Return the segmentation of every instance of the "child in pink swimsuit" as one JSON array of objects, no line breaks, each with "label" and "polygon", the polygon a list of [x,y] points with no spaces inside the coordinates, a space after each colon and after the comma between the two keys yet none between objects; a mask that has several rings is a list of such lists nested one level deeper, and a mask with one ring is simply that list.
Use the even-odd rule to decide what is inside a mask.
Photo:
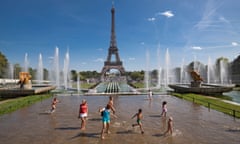
[{"label": "child in pink swimsuit", "polygon": [[165,101],[163,101],[162,106],[162,111],[161,116],[162,116],[166,117],[167,111],[167,102]]}]

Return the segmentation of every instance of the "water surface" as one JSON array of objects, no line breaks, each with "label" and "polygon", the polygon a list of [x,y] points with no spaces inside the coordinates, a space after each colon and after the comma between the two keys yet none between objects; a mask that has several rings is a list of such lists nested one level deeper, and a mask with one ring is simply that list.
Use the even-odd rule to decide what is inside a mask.
[{"label": "water surface", "polygon": [[[240,120],[216,111],[214,110],[209,110],[206,108],[168,95],[154,96],[152,101],[146,100],[147,96],[118,96],[114,97],[114,104],[117,111],[116,113],[118,117],[117,119],[112,119],[110,128],[111,134],[105,136],[105,140],[100,140],[100,133],[102,126],[100,114],[98,112],[98,108],[105,106],[108,100],[108,96],[57,96],[62,101],[57,106],[56,112],[50,115],[45,112],[50,108],[51,99],[48,99],[17,111],[0,117],[0,142],[4,144],[11,144],[16,143],[21,144],[25,144],[29,143],[34,144],[75,144],[84,143],[97,144],[101,143],[108,144],[127,144],[125,143],[134,144],[157,144],[161,143],[166,144],[227,144],[240,144]],[[89,117],[87,123],[87,128],[84,132],[80,130],[80,121],[77,117],[78,115],[79,105],[82,99],[86,99],[89,107]],[[163,101],[167,101],[168,115],[173,117],[174,121],[174,132],[172,136],[168,135],[164,137],[163,133],[165,132],[167,119],[160,117],[161,109],[161,104]],[[139,110],[137,109],[142,108],[144,117],[143,122],[143,127],[145,132],[142,136],[138,127],[132,128],[131,125],[137,121],[130,118]]]}]

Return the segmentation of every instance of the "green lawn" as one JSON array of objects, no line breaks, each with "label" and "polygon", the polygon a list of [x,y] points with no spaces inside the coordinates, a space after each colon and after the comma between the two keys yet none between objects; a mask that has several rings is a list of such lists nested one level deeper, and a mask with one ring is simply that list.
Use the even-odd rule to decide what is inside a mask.
[{"label": "green lawn", "polygon": [[23,97],[11,99],[0,101],[0,116],[5,114],[10,113],[19,109],[23,107],[24,107],[28,106],[37,102],[48,98],[52,96],[51,94],[47,94],[43,95],[36,95]]},{"label": "green lawn", "polygon": [[222,112],[226,114],[234,116],[235,114],[235,117],[240,118],[240,105],[238,105],[230,103],[223,101],[223,99],[215,97],[206,96],[197,94],[186,94],[172,93],[172,95],[186,100],[191,101],[198,104],[202,105],[209,108],[214,109],[218,111]]},{"label": "green lawn", "polygon": [[[81,83],[80,86],[82,89],[88,89],[97,84],[95,83]],[[73,88],[77,88],[77,84],[73,84],[72,86]]]}]

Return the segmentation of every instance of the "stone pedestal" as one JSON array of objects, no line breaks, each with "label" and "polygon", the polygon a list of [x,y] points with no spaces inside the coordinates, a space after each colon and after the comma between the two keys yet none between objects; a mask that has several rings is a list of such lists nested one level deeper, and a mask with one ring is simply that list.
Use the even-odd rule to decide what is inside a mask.
[{"label": "stone pedestal", "polygon": [[29,79],[27,83],[23,85],[23,89],[32,89],[32,84],[30,80]]},{"label": "stone pedestal", "polygon": [[201,87],[201,82],[199,81],[192,81],[191,83],[191,87]]}]

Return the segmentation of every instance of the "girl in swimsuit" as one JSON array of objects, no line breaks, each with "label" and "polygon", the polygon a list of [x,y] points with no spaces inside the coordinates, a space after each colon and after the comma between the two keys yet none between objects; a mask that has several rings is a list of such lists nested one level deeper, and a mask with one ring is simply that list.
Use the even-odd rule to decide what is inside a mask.
[{"label": "girl in swimsuit", "polygon": [[[101,112],[102,118],[102,125],[103,123],[101,134],[101,138],[104,139],[104,132],[108,133],[109,135],[110,131],[109,133],[110,121],[111,109],[111,105],[109,104],[108,103],[106,107],[101,109],[100,107],[99,112]],[[115,114],[114,116],[116,117]]]},{"label": "girl in swimsuit", "polygon": [[142,134],[144,134],[144,132],[142,126],[142,122],[141,121],[143,117],[142,113],[142,109],[139,109],[138,112],[138,114],[137,112],[134,116],[133,114],[132,120],[134,117],[137,117],[137,124],[132,124],[132,127],[139,126]]},{"label": "girl in swimsuit", "polygon": [[163,101],[162,106],[162,111],[161,116],[162,116],[166,117],[167,111],[167,102],[165,101]]},{"label": "girl in swimsuit", "polygon": [[56,104],[60,102],[59,99],[58,101],[56,97],[55,97],[52,102],[51,108],[52,107],[50,112],[52,113],[55,112],[56,106]]},{"label": "girl in swimsuit", "polygon": [[82,104],[80,104],[79,115],[80,120],[81,118],[81,130],[85,130],[86,123],[86,119],[88,114],[88,109],[87,102],[84,98],[84,100],[82,100]]}]

